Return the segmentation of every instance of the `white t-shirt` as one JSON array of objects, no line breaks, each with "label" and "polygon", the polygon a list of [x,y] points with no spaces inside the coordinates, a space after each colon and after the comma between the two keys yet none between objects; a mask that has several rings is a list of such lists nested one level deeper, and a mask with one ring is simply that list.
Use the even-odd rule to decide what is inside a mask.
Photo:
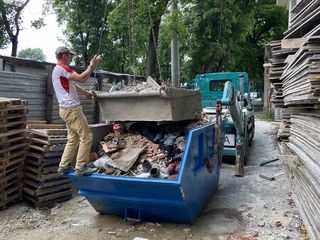
[{"label": "white t-shirt", "polygon": [[77,83],[71,80],[69,80],[69,78],[74,71],[70,67],[63,64],[59,64],[54,67],[52,74],[52,81],[56,96],[60,107],[69,108],[74,107],[80,105],[80,101],[79,97],[77,93],[76,86]]}]

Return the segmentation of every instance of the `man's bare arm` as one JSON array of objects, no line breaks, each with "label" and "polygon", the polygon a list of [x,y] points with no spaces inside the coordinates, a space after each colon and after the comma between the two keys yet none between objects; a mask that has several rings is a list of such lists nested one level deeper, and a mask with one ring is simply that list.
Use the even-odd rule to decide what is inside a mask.
[{"label": "man's bare arm", "polygon": [[69,78],[69,80],[71,80],[82,83],[87,81],[94,69],[97,64],[102,60],[102,56],[100,55],[95,55],[91,60],[89,65],[85,71],[80,74],[76,73],[78,72],[73,72]]}]

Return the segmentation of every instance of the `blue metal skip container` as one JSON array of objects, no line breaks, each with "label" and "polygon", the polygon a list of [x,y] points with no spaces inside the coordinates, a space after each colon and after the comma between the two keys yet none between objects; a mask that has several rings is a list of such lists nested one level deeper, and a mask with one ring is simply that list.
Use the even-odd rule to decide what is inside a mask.
[{"label": "blue metal skip container", "polygon": [[[124,216],[126,220],[135,219],[141,222],[146,221],[165,221],[170,222],[192,224],[204,208],[218,187],[220,169],[223,145],[224,134],[216,134],[220,130],[215,129],[215,124],[214,123],[191,130],[188,135],[184,153],[182,160],[178,178],[174,180],[164,179],[109,176],[94,174],[90,176],[77,176],[72,173],[68,174],[79,190],[79,194],[85,196],[98,213],[108,214]],[[219,135],[220,141],[216,139]]]}]

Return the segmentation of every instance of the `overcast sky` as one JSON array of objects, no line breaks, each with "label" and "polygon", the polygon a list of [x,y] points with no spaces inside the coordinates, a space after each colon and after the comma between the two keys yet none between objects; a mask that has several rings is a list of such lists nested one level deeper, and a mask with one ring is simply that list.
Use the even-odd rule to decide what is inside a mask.
[{"label": "overcast sky", "polygon": [[[22,18],[23,20],[23,30],[20,31],[18,41],[18,52],[23,49],[30,48],[41,48],[46,56],[46,62],[56,62],[54,52],[57,47],[64,44],[58,41],[58,37],[63,38],[62,32],[62,28],[58,26],[55,15],[46,15],[45,20],[46,26],[38,30],[31,27],[30,22],[40,17],[41,13],[43,0],[31,0],[24,10]],[[0,54],[10,56],[11,54],[11,43],[8,49],[0,49]]]}]

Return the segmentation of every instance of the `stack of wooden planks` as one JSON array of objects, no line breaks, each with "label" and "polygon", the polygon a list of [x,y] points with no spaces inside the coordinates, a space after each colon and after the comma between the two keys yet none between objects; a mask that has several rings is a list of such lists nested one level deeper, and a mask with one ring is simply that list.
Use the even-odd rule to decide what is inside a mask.
[{"label": "stack of wooden planks", "polygon": [[21,99],[5,98],[0,97],[0,208],[3,209],[13,203],[22,199],[23,171],[23,166],[27,151],[28,144],[26,138],[26,116],[28,111],[27,106],[27,102]]},{"label": "stack of wooden planks", "polygon": [[29,149],[25,164],[25,178],[23,191],[24,193],[24,198],[33,204],[38,207],[44,207],[48,206],[71,199],[73,191],[72,184],[70,180],[62,176],[57,173],[58,166],[67,140],[67,129],[62,129],[64,125],[42,124],[29,124],[28,127]]},{"label": "stack of wooden planks", "polygon": [[[287,149],[282,153],[286,156],[280,156],[287,167],[292,185],[293,195],[297,206],[308,228],[309,235],[314,239],[320,239],[320,220],[319,216],[320,210],[320,136],[320,130],[319,126],[320,122],[320,111],[315,111],[303,112],[299,114],[293,114],[291,118],[291,128],[290,130],[291,134],[289,138],[290,142],[287,145]],[[285,154],[296,154],[290,157]]]},{"label": "stack of wooden planks", "polygon": [[291,122],[290,120],[292,115],[294,114],[298,114],[302,112],[308,112],[313,111],[313,107],[311,106],[307,107],[299,106],[293,106],[291,107],[287,107],[283,108],[282,118],[282,122],[281,122],[277,137],[281,140],[286,142],[289,141],[290,132]]},{"label": "stack of wooden planks", "polygon": [[289,27],[282,42],[282,46],[300,46],[294,55],[290,55],[286,61],[287,64],[280,78],[283,84],[282,88],[283,92],[284,111],[281,129],[278,134],[279,137],[282,141],[282,154],[281,158],[287,167],[292,185],[293,194],[296,204],[307,227],[309,235],[312,239],[316,240],[320,239],[320,136],[320,94],[320,0],[305,0],[297,1],[291,0],[289,6]]},{"label": "stack of wooden planks", "polygon": [[283,99],[282,80],[280,79],[285,68],[287,64],[286,61],[288,55],[293,54],[297,51],[295,50],[297,49],[281,48],[281,41],[274,41],[268,44],[271,50],[271,56],[269,60],[268,60],[271,64],[268,76],[270,83],[272,83],[273,90],[272,95],[271,101],[274,107],[283,107],[284,105]]},{"label": "stack of wooden planks", "polygon": [[284,34],[286,39],[297,38],[304,36],[306,37],[310,36],[315,35],[320,31],[320,0],[302,0],[298,1],[294,0],[291,0],[289,12],[289,26],[288,30]]},{"label": "stack of wooden planks", "polygon": [[299,105],[317,105],[314,107],[318,107],[319,103],[320,89],[320,36],[313,36],[308,39],[294,56],[294,59],[289,63],[281,77],[283,84],[284,102],[286,106]]}]

